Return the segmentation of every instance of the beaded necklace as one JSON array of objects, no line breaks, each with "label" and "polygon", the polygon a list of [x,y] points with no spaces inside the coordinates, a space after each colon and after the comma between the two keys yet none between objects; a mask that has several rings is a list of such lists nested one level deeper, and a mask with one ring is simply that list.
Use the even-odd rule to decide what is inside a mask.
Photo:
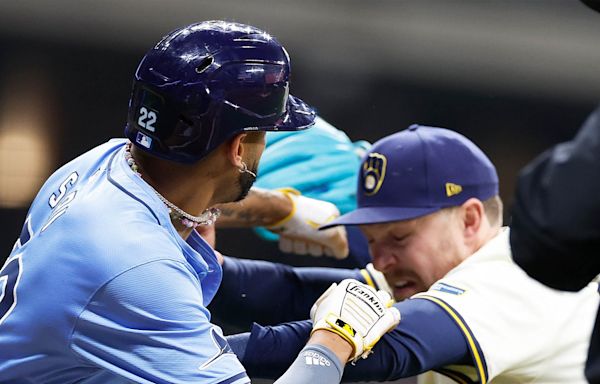
[{"label": "beaded necklace", "polygon": [[[159,198],[167,207],[172,220],[179,220],[184,227],[191,228],[195,228],[199,225],[212,225],[217,219],[220,216],[221,212],[218,208],[211,207],[206,210],[199,216],[194,216],[184,211],[168,200],[152,187],[148,184]],[[139,168],[131,154],[131,141],[126,144],[124,155],[127,163],[136,175],[138,175],[141,179],[141,174],[138,172]]]}]

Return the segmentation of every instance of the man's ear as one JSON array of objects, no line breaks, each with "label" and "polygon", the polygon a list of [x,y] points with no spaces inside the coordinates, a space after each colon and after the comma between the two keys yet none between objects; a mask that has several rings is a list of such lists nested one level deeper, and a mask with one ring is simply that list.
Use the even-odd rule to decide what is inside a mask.
[{"label": "man's ear", "polygon": [[242,133],[234,136],[229,142],[227,150],[227,156],[230,162],[237,168],[242,168],[242,162],[244,151],[244,140],[248,134]]},{"label": "man's ear", "polygon": [[475,198],[471,198],[464,202],[461,207],[462,209],[462,219],[464,227],[464,233],[466,238],[471,238],[477,234],[479,230],[483,223],[485,213],[483,205],[481,201]]}]

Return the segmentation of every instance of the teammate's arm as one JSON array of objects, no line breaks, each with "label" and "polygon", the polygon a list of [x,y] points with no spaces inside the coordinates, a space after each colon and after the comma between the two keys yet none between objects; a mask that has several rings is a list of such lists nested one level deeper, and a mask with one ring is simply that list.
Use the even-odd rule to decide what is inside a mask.
[{"label": "teammate's arm", "polygon": [[320,330],[315,332],[307,344],[300,352],[294,361],[286,371],[275,383],[278,384],[295,384],[320,382],[327,383],[339,383],[341,380],[345,364],[352,352],[350,345],[339,336],[329,332]]},{"label": "teammate's arm", "polygon": [[[425,371],[453,364],[470,364],[471,358],[464,336],[452,318],[434,302],[421,299],[413,299],[395,305],[402,314],[402,320],[394,330],[384,336],[374,348],[371,356],[365,360],[360,360],[354,365],[349,365],[345,368],[344,381],[386,381],[415,375]],[[308,339],[312,325],[310,321],[303,321],[283,324],[271,327],[265,327],[255,324],[250,332],[229,337],[233,348],[251,377],[275,378],[279,376],[295,358]]]},{"label": "teammate's arm", "polygon": [[[293,267],[282,264],[258,260],[239,259],[225,256],[223,266],[223,279],[218,293],[209,308],[213,316],[219,323],[248,330],[254,321],[264,325],[270,325],[297,320],[307,319],[312,305],[323,292],[333,283],[348,279],[358,280],[377,289],[385,289],[382,285],[385,280],[381,274],[370,268],[360,270],[356,269],[325,268],[319,267]],[[277,296],[271,293],[277,291]]]},{"label": "teammate's arm", "polygon": [[290,214],[293,209],[293,202],[280,191],[255,188],[255,186],[241,202],[222,204],[215,206],[221,210],[221,215],[216,223],[217,228],[236,228],[245,227],[268,226],[281,220]]},{"label": "teammate's arm", "polygon": [[304,255],[320,256],[325,255],[341,259],[348,255],[348,243],[345,229],[342,227],[319,231],[318,228],[339,216],[339,210],[331,203],[302,196],[298,191],[291,188],[284,188],[276,190],[269,190],[253,188],[245,199],[240,202],[216,205],[221,211],[221,217],[216,221],[217,227],[255,227],[262,226],[279,235],[279,247],[283,252]]},{"label": "teammate's arm", "polygon": [[401,317],[399,311],[391,306],[392,302],[390,294],[384,291],[376,290],[366,284],[350,279],[332,284],[315,303],[311,310],[311,318],[313,322],[311,338],[306,346],[297,357],[290,367],[276,383],[281,384],[322,382],[332,383],[341,381],[344,364],[350,361],[354,362],[361,358],[365,359],[369,356],[373,347],[382,336],[397,325]]}]

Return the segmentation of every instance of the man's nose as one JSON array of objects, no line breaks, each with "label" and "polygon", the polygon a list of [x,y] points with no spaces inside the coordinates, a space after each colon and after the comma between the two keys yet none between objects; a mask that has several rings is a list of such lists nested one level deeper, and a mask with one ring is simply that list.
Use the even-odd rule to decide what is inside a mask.
[{"label": "man's nose", "polygon": [[379,271],[384,273],[389,271],[396,263],[396,260],[393,254],[384,248],[375,246],[372,246],[370,249],[373,261],[373,266]]}]

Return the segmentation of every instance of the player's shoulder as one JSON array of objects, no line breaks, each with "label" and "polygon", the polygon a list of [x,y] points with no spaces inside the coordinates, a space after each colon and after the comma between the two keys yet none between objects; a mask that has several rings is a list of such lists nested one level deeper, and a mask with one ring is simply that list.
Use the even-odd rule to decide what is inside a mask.
[{"label": "player's shoulder", "polygon": [[31,208],[35,208],[38,205],[44,207],[48,205],[49,198],[55,193],[57,199],[61,192],[64,194],[68,189],[76,184],[81,184],[88,178],[93,176],[96,172],[108,159],[116,150],[124,144],[123,140],[114,139],[93,148],[66,163],[53,172],[43,184],[35,198]]},{"label": "player's shoulder", "polygon": [[174,229],[161,224],[150,209],[136,202],[120,203],[116,209],[104,201],[96,205],[82,204],[78,207],[74,207],[73,214],[66,217],[62,227],[76,228],[80,229],[80,233],[71,245],[85,250],[100,260],[110,257],[112,265],[120,265],[139,264],[158,259],[178,259],[177,255],[181,254],[181,247],[175,237]]},{"label": "player's shoulder", "polygon": [[62,180],[65,176],[74,171],[79,173],[83,176],[86,175],[91,176],[101,164],[105,162],[120,148],[127,142],[123,139],[112,139],[108,141],[88,150],[77,157],[64,164],[53,173],[48,180],[48,182]]},{"label": "player's shoulder", "polygon": [[40,233],[39,240],[45,247],[57,250],[64,256],[57,257],[57,260],[70,258],[87,270],[92,270],[110,275],[151,261],[165,259],[183,262],[182,247],[177,239],[175,229],[156,213],[157,208],[144,204],[143,200],[135,199],[104,181],[93,187],[85,187],[73,200],[62,215],[55,220]]},{"label": "player's shoulder", "polygon": [[506,310],[533,312],[533,307],[540,309],[535,313],[542,313],[551,312],[560,306],[568,313],[581,310],[587,313],[588,309],[596,307],[600,299],[594,287],[590,286],[579,292],[575,293],[562,292],[549,288],[527,275],[512,259],[509,240],[509,228],[503,228],[500,233],[479,250],[431,286],[428,291],[416,296],[432,296],[445,301],[463,310],[473,309],[480,312],[485,308],[492,311],[492,307],[500,306]]},{"label": "player's shoulder", "polygon": [[[107,151],[110,155],[106,162],[78,188],[79,195],[74,198],[65,215],[57,223],[57,229],[73,233],[75,244],[104,256],[111,250],[121,253],[120,260],[126,261],[131,258],[145,260],[154,257],[162,257],[166,255],[177,255],[181,247],[176,238],[175,229],[170,225],[166,209],[154,194],[152,189],[140,181],[136,182],[135,177],[124,164],[124,159],[117,157],[119,147],[123,146],[124,140],[115,140],[107,142],[103,147],[117,146],[111,151]],[[98,148],[101,156],[107,150]]]},{"label": "player's shoulder", "polygon": [[518,297],[529,297],[524,293],[542,290],[541,294],[547,296],[551,293],[540,288],[541,284],[532,279],[513,262],[510,249],[508,228],[503,228],[496,236],[430,287],[428,291],[420,295],[434,296],[462,306],[471,304],[477,306],[492,299],[499,300],[503,297],[509,302],[514,303]]},{"label": "player's shoulder", "polygon": [[[91,280],[100,282],[138,265],[161,259],[174,260],[185,264],[181,242],[177,240],[177,234],[170,222],[165,208],[148,187],[144,188],[144,183],[136,180],[122,157],[118,157],[125,140],[114,140],[97,147],[69,163],[53,176],[53,181],[32,207],[31,216],[33,221],[31,238],[23,248],[23,252],[35,254],[41,268],[70,271],[78,268],[82,271],[89,271]],[[64,182],[56,181],[56,177],[65,177]],[[51,254],[52,258],[37,256]]]}]

